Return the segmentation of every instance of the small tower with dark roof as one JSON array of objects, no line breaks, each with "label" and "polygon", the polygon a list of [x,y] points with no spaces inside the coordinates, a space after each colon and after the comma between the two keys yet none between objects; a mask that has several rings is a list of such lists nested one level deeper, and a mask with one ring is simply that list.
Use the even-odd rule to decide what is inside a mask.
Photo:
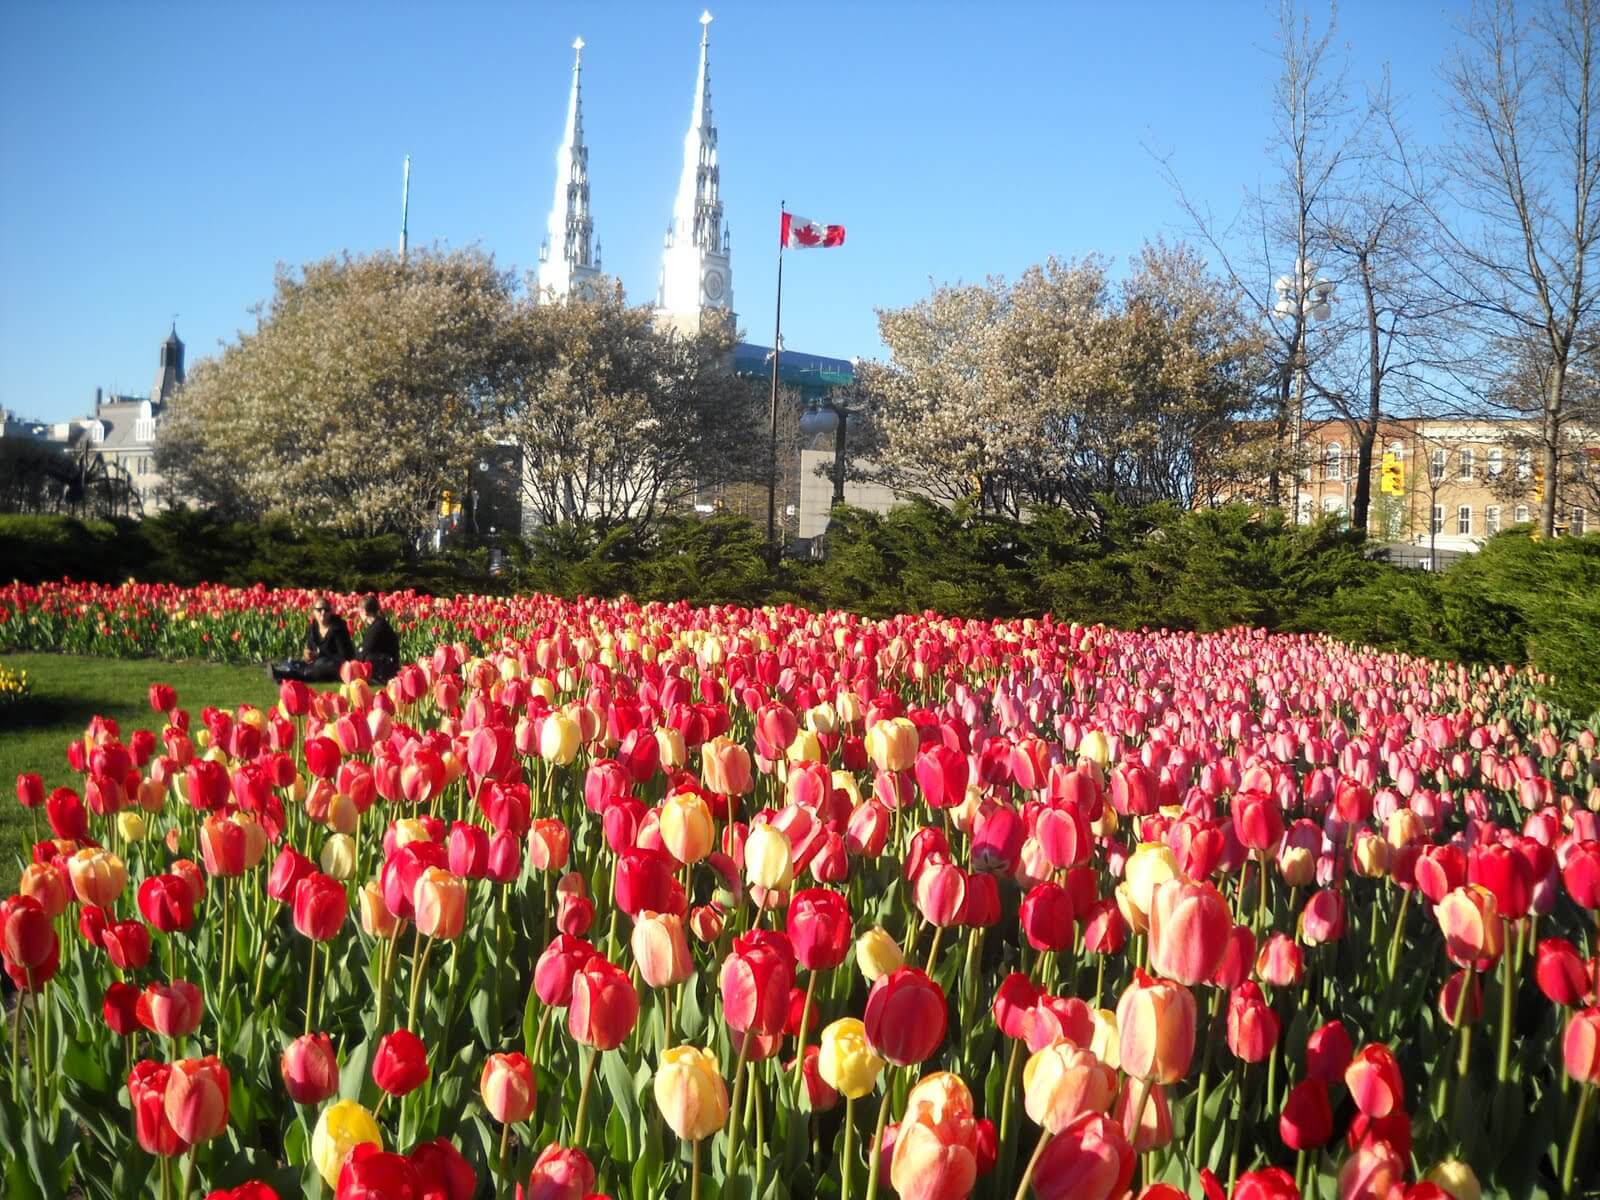
[{"label": "small tower with dark roof", "polygon": [[184,381],[184,344],[177,335],[174,321],[171,331],[160,347],[159,364],[151,390],[150,401],[153,408],[160,409]]}]

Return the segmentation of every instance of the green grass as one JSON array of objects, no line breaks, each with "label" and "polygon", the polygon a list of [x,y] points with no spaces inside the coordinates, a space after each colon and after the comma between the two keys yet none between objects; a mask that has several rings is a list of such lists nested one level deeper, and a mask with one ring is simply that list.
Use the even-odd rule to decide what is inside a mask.
[{"label": "green grass", "polygon": [[[34,832],[31,815],[16,802],[13,786],[16,774],[32,771],[42,775],[47,793],[55,787],[81,785],[66,763],[66,745],[81,734],[94,714],[116,719],[126,740],[139,727],[159,731],[164,719],[148,707],[147,690],[150,683],[163,682],[176,688],[179,705],[191,711],[192,729],[200,727],[199,712],[206,706],[231,709],[245,703],[266,706],[276,702],[277,690],[262,668],[153,660],[127,660],[35,653],[0,655],[5,665],[26,670],[34,686],[30,697],[18,707],[0,710],[0,876],[0,898],[12,893]],[[39,811],[39,825],[44,830],[44,815]]]}]

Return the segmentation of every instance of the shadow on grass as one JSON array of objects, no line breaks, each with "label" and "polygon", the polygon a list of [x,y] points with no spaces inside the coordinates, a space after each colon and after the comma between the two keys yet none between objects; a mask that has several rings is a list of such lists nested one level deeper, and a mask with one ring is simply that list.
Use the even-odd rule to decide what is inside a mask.
[{"label": "shadow on grass", "polygon": [[88,700],[76,701],[60,697],[30,698],[28,703],[12,711],[0,710],[0,734],[27,732],[71,724],[86,725],[95,714],[107,706]]}]

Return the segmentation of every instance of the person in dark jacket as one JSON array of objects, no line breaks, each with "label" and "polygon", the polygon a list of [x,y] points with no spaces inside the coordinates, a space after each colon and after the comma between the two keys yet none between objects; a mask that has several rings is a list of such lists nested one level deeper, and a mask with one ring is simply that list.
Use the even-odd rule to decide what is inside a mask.
[{"label": "person in dark jacket", "polygon": [[364,598],[362,606],[366,621],[362,634],[361,645],[355,658],[372,665],[370,680],[375,686],[387,683],[398,672],[400,655],[399,639],[382,610],[376,595],[370,594]]},{"label": "person in dark jacket", "polygon": [[341,665],[355,656],[355,647],[346,621],[334,611],[328,597],[317,599],[313,609],[313,618],[308,625],[302,657],[299,661],[289,661],[271,666],[272,677],[276,681],[295,679],[307,682],[330,682],[338,679]]}]

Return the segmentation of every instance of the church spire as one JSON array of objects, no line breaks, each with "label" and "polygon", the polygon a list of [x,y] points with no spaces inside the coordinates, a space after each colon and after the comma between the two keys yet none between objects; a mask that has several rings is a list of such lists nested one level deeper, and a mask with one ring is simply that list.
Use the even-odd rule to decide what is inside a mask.
[{"label": "church spire", "polygon": [[699,20],[702,26],[699,61],[689,126],[685,136],[683,159],[671,223],[666,238],[658,307],[673,318],[697,320],[703,308],[731,309],[730,250],[721,202],[716,126],[713,118],[709,69],[709,31],[712,15],[705,11]]},{"label": "church spire", "polygon": [[583,134],[581,86],[581,56],[585,43],[580,36],[573,44],[575,55],[566,121],[562,141],[556,153],[556,174],[554,196],[548,220],[546,241],[541,248],[538,281],[542,298],[559,299],[579,290],[598,274],[598,264],[592,251],[593,235],[587,167],[587,150]]}]

